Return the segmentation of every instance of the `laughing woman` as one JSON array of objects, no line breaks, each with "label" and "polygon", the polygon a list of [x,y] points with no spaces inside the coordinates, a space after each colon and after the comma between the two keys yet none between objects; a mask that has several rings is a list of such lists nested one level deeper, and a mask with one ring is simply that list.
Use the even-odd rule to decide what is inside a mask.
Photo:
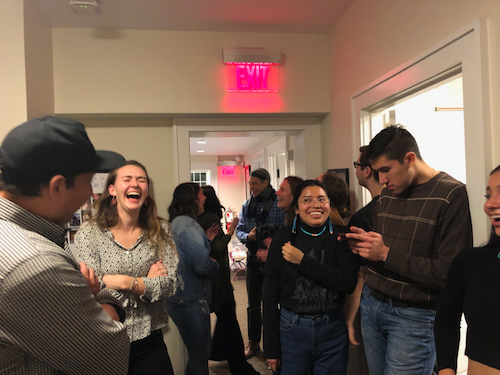
[{"label": "laughing woman", "polygon": [[435,334],[439,375],[455,375],[457,370],[457,359],[460,337],[460,323],[463,312],[467,321],[467,337],[465,354],[469,357],[468,375],[500,375],[500,165],[491,172],[486,191],[484,210],[492,224],[490,239],[487,245],[483,247],[465,250],[459,253],[451,264],[443,297],[438,308],[435,323]]},{"label": "laughing woman", "polygon": [[346,240],[337,241],[339,233],[345,231],[346,227],[332,224],[330,218],[330,201],[327,195],[325,186],[317,180],[307,180],[297,187],[292,205],[296,214],[293,224],[280,230],[274,235],[266,264],[263,296],[264,306],[263,318],[264,324],[264,354],[270,368],[276,372],[281,368],[281,375],[307,375],[311,373],[318,375],[334,374],[344,375],[346,371],[348,351],[348,337],[342,309],[345,299],[345,294],[352,293],[357,282],[358,258],[351,251]]},{"label": "laughing woman", "polygon": [[95,218],[83,224],[75,236],[76,258],[95,270],[97,276],[121,303],[126,313],[125,323],[131,343],[129,362],[129,374],[173,374],[172,368],[161,330],[167,324],[167,314],[163,300],[176,292],[178,257],[168,222],[157,216],[156,204],[149,194],[149,178],[143,165],[135,161],[128,161],[124,166],[111,172],[106,183],[106,190],[97,203],[98,212]]}]

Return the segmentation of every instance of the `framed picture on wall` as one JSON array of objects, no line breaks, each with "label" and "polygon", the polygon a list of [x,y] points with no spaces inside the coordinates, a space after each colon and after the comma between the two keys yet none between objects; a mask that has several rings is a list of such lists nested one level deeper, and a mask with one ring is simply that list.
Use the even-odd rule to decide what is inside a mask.
[{"label": "framed picture on wall", "polygon": [[328,172],[331,172],[336,174],[344,180],[349,187],[349,169],[347,168],[340,168],[338,169],[328,169]]}]

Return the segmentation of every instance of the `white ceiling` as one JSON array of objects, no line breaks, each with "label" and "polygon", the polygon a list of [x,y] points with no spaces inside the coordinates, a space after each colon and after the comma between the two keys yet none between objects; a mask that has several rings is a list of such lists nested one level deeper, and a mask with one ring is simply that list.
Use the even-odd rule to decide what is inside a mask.
[{"label": "white ceiling", "polygon": [[355,0],[191,0],[99,0],[101,15],[76,15],[70,7],[70,0],[29,0],[34,4],[39,12],[52,27],[77,27],[135,29],[240,32],[291,33],[305,33],[326,34]]},{"label": "white ceiling", "polygon": [[[99,0],[101,14],[76,14],[69,5],[70,0],[26,0],[31,2],[46,21],[53,27],[62,27],[167,30],[236,32],[293,33],[327,34],[355,0],[192,0]],[[255,148],[257,144],[269,143],[270,133],[253,133],[248,135],[224,137],[212,134],[209,142],[204,147],[205,151],[202,155],[242,155]],[[195,151],[201,148],[196,143],[199,138],[191,138],[191,155],[200,155]]]}]

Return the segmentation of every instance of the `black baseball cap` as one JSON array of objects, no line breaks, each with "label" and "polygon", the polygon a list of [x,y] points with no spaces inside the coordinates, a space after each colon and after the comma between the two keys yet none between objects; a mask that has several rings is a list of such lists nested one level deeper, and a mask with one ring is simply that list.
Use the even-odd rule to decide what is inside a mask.
[{"label": "black baseball cap", "polygon": [[23,183],[48,181],[54,176],[60,174],[65,176],[91,172],[106,172],[124,165],[126,161],[122,155],[111,151],[96,151],[89,139],[83,124],[75,120],[61,117],[46,116],[30,120],[14,128],[5,138],[0,148],[0,165],[2,169],[2,173],[9,181]]}]

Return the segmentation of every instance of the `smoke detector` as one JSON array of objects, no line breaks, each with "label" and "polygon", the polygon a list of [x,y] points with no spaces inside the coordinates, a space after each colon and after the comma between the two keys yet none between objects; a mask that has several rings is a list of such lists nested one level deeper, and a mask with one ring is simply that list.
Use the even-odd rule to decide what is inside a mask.
[{"label": "smoke detector", "polygon": [[101,13],[101,9],[100,9],[98,0],[71,0],[69,4],[75,13],[80,14],[96,14],[100,15]]}]

